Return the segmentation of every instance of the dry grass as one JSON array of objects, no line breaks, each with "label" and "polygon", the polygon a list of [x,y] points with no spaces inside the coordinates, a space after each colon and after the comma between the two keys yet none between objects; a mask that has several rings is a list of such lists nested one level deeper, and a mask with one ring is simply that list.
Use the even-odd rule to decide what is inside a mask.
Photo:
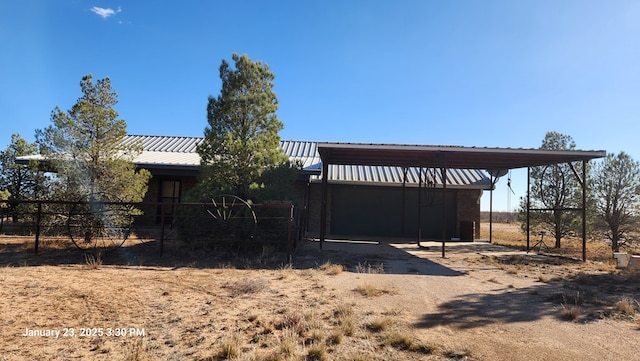
[{"label": "dry grass", "polygon": [[622,315],[626,317],[633,318],[636,313],[636,306],[640,307],[640,304],[635,300],[629,297],[623,297],[620,301],[616,302],[615,307],[615,311]]},{"label": "dry grass", "polygon": [[385,345],[393,347],[399,350],[406,351],[410,351],[419,353],[424,354],[431,354],[435,352],[437,348],[435,345],[418,342],[413,335],[407,333],[399,332],[394,332],[385,336],[384,343]]},{"label": "dry grass", "polygon": [[308,351],[306,356],[306,360],[311,361],[325,361],[329,360],[329,357],[327,351],[326,346],[317,344],[312,346],[311,346]]},{"label": "dry grass", "polygon": [[346,336],[352,336],[356,332],[356,328],[354,318],[354,314],[353,305],[349,304],[342,303],[337,306],[333,314],[334,318],[336,319],[339,326],[339,331]]},{"label": "dry grass", "polygon": [[329,275],[337,275],[343,272],[344,270],[344,266],[339,264],[334,264],[329,261],[326,262],[319,267],[319,269],[325,272]]},{"label": "dry grass", "polygon": [[373,274],[383,274],[384,272],[384,264],[380,263],[376,265],[372,265],[367,262],[363,263],[359,263],[356,267],[356,272],[358,273]]},{"label": "dry grass", "polygon": [[[492,235],[494,244],[502,245],[524,250],[526,249],[526,235],[520,228],[520,224],[516,222],[511,223],[494,223],[492,227]],[[561,240],[561,249],[554,248],[555,240],[547,234],[544,239],[549,248],[549,253],[561,256],[570,257],[578,259],[582,259],[582,237],[568,237]],[[606,270],[610,270],[610,262],[612,255],[609,240],[597,240],[589,239],[586,244],[587,256],[588,259],[602,262],[608,266]],[[489,223],[482,223],[480,238],[485,239],[489,239]],[[530,247],[534,246],[540,238],[539,234],[532,231],[530,234]],[[629,249],[631,253],[640,253],[640,245]]]},{"label": "dry grass", "polygon": [[257,278],[252,278],[242,279],[228,284],[224,286],[226,288],[230,290],[234,296],[237,296],[257,293],[268,289],[268,281],[263,278],[259,277]]},{"label": "dry grass", "polygon": [[460,351],[452,350],[448,350],[443,353],[443,355],[449,359],[454,360],[468,360],[473,359],[473,354],[470,349],[465,349]]},{"label": "dry grass", "polygon": [[393,326],[395,322],[393,319],[386,317],[384,318],[378,318],[370,321],[365,324],[365,327],[368,331],[376,333],[382,332],[387,330]]},{"label": "dry grass", "polygon": [[395,294],[394,290],[386,286],[376,286],[368,282],[364,282],[355,287],[354,291],[362,295],[367,297],[371,297],[380,296],[386,294]]},{"label": "dry grass", "polygon": [[577,319],[580,315],[581,314],[580,309],[576,306],[567,306],[563,304],[562,306],[562,310],[561,315],[562,313],[562,318],[569,321],[573,321]]},{"label": "dry grass", "polygon": [[85,252],[85,263],[88,269],[99,269],[102,265],[103,263],[101,253],[96,253],[96,254],[88,252]]},{"label": "dry grass", "polygon": [[233,336],[229,338],[222,341],[219,347],[219,351],[217,353],[217,358],[223,360],[227,360],[236,358],[240,355],[241,339],[238,334]]},{"label": "dry grass", "polygon": [[[75,260],[62,266],[32,265],[47,259],[44,251],[42,256],[26,258],[30,266],[22,266],[22,260],[5,262],[1,268],[0,307],[0,355],[11,355],[8,359],[183,360],[289,361],[294,360],[407,360],[478,359],[461,345],[451,343],[469,335],[462,329],[447,337],[445,326],[432,329],[416,327],[415,320],[425,315],[423,309],[411,308],[402,303],[425,295],[410,294],[411,284],[418,276],[421,283],[429,281],[424,277],[413,275],[408,283],[378,284],[381,278],[406,277],[397,274],[380,276],[384,266],[361,263],[361,274],[348,273],[336,278],[328,272],[334,265],[330,263],[321,268],[311,260],[304,264],[255,268],[256,263],[225,259],[213,266],[198,263],[166,264],[114,263],[108,254],[97,268],[90,267],[81,253],[73,253]],[[145,329],[145,336],[46,339],[20,336],[25,327],[44,328],[117,327]],[[569,309],[583,302],[584,294],[569,290],[555,302]],[[596,281],[586,275],[574,281],[582,287],[590,287]],[[624,283],[636,285],[640,276],[623,273]],[[500,258],[493,257],[486,260],[497,266],[506,266]],[[638,298],[631,292],[624,292],[629,304]],[[533,267],[518,259],[512,259],[522,267]],[[560,282],[552,283],[535,287],[556,287]],[[438,339],[437,343],[429,343],[430,334]],[[67,261],[66,249],[59,255]],[[482,342],[472,336],[469,343]],[[472,331],[481,334],[486,330],[479,328]],[[619,310],[629,310],[621,302]],[[33,249],[19,245],[28,253]]]}]

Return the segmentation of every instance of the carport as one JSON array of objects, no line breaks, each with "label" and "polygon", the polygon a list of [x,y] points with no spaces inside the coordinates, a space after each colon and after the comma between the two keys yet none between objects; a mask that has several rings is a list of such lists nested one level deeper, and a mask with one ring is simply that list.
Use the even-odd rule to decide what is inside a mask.
[{"label": "carport", "polygon": [[[441,187],[443,200],[446,196],[447,180],[447,169],[473,169],[488,170],[494,184],[494,174],[510,169],[527,168],[565,163],[569,164],[582,189],[582,206],[576,210],[582,211],[582,246],[583,261],[586,261],[586,191],[587,187],[586,164],[590,160],[607,156],[605,151],[523,149],[507,148],[494,148],[447,146],[346,143],[345,143],[318,143],[318,150],[322,163],[322,175],[320,225],[320,248],[322,249],[326,237],[328,172],[329,165],[393,166],[406,168],[411,167],[439,169],[443,180]],[[442,201],[442,257],[445,257],[446,231],[444,225],[446,221],[446,202]],[[530,205],[529,201],[530,175],[528,170],[527,201],[527,248],[529,248],[530,239],[529,220]],[[573,162],[582,162],[582,170],[581,174],[573,167]],[[420,242],[420,229],[418,229],[418,246]]]}]

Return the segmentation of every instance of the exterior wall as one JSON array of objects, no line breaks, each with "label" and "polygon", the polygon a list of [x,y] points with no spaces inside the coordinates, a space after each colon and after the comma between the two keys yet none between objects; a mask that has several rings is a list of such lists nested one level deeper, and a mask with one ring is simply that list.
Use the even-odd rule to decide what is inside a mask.
[{"label": "exterior wall", "polygon": [[480,238],[480,199],[482,195],[482,190],[468,189],[458,191],[457,204],[458,232],[459,236],[465,232],[461,232],[460,225],[464,222],[473,222],[474,230],[474,239]]},{"label": "exterior wall", "polygon": [[[307,234],[308,237],[319,237],[320,231],[321,200],[321,183],[309,183],[306,200]],[[331,193],[331,186],[328,187],[327,214],[327,233],[329,233],[331,228]]]},{"label": "exterior wall", "polygon": [[[404,191],[404,221],[402,207],[402,188],[364,185],[329,184],[327,203],[327,237],[363,236],[416,237],[418,225],[417,206],[417,189],[408,187]],[[460,222],[474,222],[474,238],[480,238],[480,198],[483,190],[471,189],[448,189],[446,198],[447,204],[447,239],[461,236]],[[318,237],[320,230],[321,183],[313,183],[309,184],[304,181],[298,181],[295,186],[295,194],[305,201],[296,202],[296,207],[303,218],[301,222],[306,228],[306,237]],[[423,240],[431,239],[440,240],[442,236],[441,229],[442,220],[441,201],[441,189],[423,191],[421,217]],[[182,199],[186,192],[197,185],[197,176],[186,176],[157,175],[150,179],[148,190],[144,198],[144,202],[158,202],[160,192],[160,185],[163,180],[179,180],[181,184],[180,195]],[[159,212],[157,206],[150,205],[142,208],[144,214],[136,219],[137,226],[153,226],[157,224]],[[363,234],[354,234],[348,230],[351,221],[362,223],[364,218],[369,225]],[[357,207],[361,207],[365,212],[359,212]],[[433,190],[432,196],[424,195]]]},{"label": "exterior wall", "polygon": [[[160,185],[162,181],[169,180],[180,181],[181,186],[180,191],[180,198],[183,199],[184,195],[191,189],[197,185],[197,178],[192,176],[154,176],[149,180],[148,189],[144,197],[143,202],[158,202],[160,194]],[[158,224],[158,219],[159,211],[158,206],[152,205],[146,205],[142,207],[143,215],[136,218],[136,225],[141,226],[141,225],[146,226]]]},{"label": "exterior wall", "polygon": [[[367,213],[368,208],[375,210],[369,224],[368,234],[353,235],[361,236],[416,237],[418,225],[417,206],[417,188],[405,188],[404,219],[404,226],[402,219],[402,188],[374,186],[329,184],[328,189],[327,237],[347,236],[349,232],[345,231],[349,222],[362,222],[356,208],[364,209],[364,217],[369,217],[373,213]],[[475,238],[479,238],[480,207],[479,198],[482,194],[481,190],[448,189],[446,198],[447,206],[447,239],[454,237],[460,237],[460,221],[473,222],[475,226],[474,233]],[[442,226],[441,190],[437,189],[431,196],[427,196],[423,189],[421,217],[422,221],[422,239],[433,239],[440,240],[442,236],[441,230]],[[318,237],[320,228],[320,209],[321,183],[312,183],[309,188],[308,199],[308,218],[307,237]],[[352,201],[356,202],[355,208],[349,208],[348,204]],[[381,216],[377,218],[375,212],[379,212]],[[345,204],[349,209],[343,209]],[[350,198],[344,201],[343,197]]]}]

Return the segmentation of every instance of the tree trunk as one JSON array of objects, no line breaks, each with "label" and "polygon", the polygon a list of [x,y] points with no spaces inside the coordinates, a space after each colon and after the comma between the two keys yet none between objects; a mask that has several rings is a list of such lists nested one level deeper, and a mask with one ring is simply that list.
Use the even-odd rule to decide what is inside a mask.
[{"label": "tree trunk", "polygon": [[562,212],[558,210],[554,210],[554,227],[555,243],[554,248],[558,248],[557,249],[561,248],[562,226],[561,221],[562,223]]},{"label": "tree trunk", "polygon": [[611,248],[613,252],[619,252],[620,242],[620,236],[619,227],[617,222],[610,222],[611,238]]},{"label": "tree trunk", "polygon": [[619,252],[620,243],[619,245],[620,237],[618,233],[619,232],[616,232],[612,234],[611,245],[612,251],[615,252]]}]

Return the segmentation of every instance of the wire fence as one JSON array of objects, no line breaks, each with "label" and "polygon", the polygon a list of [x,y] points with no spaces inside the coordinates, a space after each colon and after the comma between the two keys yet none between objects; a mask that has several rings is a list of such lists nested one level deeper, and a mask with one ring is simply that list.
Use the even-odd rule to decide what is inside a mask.
[{"label": "wire fence", "polygon": [[12,214],[0,214],[0,233],[34,237],[34,252],[38,255],[40,243],[44,239],[68,240],[80,249],[87,250],[94,248],[108,250],[120,247],[130,238],[150,239],[158,242],[160,255],[164,253],[165,243],[175,241],[207,247],[230,248],[240,251],[268,247],[291,254],[295,250],[302,235],[304,218],[291,202],[275,202],[260,204],[250,204],[232,196],[223,196],[207,202],[184,202],[178,203],[156,202],[101,202],[50,200],[25,200],[11,204]]}]

